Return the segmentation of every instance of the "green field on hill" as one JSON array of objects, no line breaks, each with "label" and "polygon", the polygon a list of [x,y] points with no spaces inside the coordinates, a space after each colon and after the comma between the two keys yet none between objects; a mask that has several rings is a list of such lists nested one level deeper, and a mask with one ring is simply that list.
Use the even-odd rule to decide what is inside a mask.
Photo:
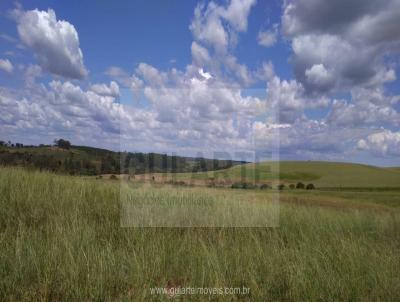
[{"label": "green field on hill", "polygon": [[385,168],[360,164],[319,161],[289,161],[253,163],[241,164],[241,162],[174,156],[170,156],[163,154],[147,153],[124,153],[84,146],[73,146],[69,149],[64,149],[53,146],[9,147],[3,145],[0,149],[0,165],[15,166],[21,166],[36,169],[51,171],[64,174],[83,175],[121,174],[152,174],[164,179],[173,178],[179,181],[198,181],[205,182],[210,179],[215,179],[215,182],[223,182],[227,185],[237,182],[262,183],[275,183],[294,184],[298,182],[312,183],[318,188],[400,188],[400,167]]},{"label": "green field on hill", "polygon": [[258,164],[251,163],[242,165],[238,165],[228,169],[218,171],[194,173],[179,173],[174,176],[178,179],[186,180],[195,179],[206,179],[212,177],[218,180],[228,179],[232,181],[264,182],[279,181],[286,184],[299,182],[312,183],[318,188],[400,188],[400,172],[399,168],[384,168],[360,164],[348,163],[309,161],[283,161],[279,162],[265,162]]},{"label": "green field on hill", "polygon": [[[0,251],[0,301],[171,301],[167,295],[151,293],[156,288],[186,287],[205,288],[249,288],[249,293],[220,296],[198,295],[189,297],[197,301],[398,301],[400,270],[400,214],[399,210],[400,192],[372,192],[368,194],[298,190],[280,192],[279,225],[273,228],[129,228],[121,227],[121,182],[75,176],[61,176],[46,172],[28,171],[18,168],[0,168],[0,226],[2,247]],[[240,197],[253,208],[269,202],[272,191],[189,187],[159,186],[144,184],[128,192],[133,202],[169,202],[175,200],[182,202],[202,201],[209,209],[198,214],[214,213],[213,208],[221,210],[220,203]]]}]

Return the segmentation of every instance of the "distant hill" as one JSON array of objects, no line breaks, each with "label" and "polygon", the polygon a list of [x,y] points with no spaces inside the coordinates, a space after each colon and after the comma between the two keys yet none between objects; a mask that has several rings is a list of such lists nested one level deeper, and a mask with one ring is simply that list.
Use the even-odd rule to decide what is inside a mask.
[{"label": "distant hill", "polygon": [[301,173],[307,174],[303,181],[311,181],[319,187],[400,187],[400,174],[395,171],[385,168],[367,165],[350,163],[326,162],[320,162],[316,161],[306,162],[286,161],[288,162],[281,162],[279,166],[279,171],[281,179],[294,180],[301,180]]},{"label": "distant hill", "polygon": [[34,146],[21,146],[21,144],[6,145],[0,146],[0,165],[11,166],[22,166],[30,168],[50,171],[75,175],[122,174],[138,174],[147,173],[207,171],[214,170],[225,169],[245,162],[226,160],[218,160],[199,158],[176,156],[170,156],[165,154],[149,153],[116,152],[108,150],[86,146],[71,146],[67,149],[48,145]]},{"label": "distant hill", "polygon": [[176,156],[170,156],[165,154],[147,153],[116,152],[104,149],[87,146],[72,146],[68,149],[47,145],[33,146],[22,146],[22,144],[6,145],[2,144],[0,148],[0,165],[11,166],[22,166],[34,169],[46,170],[61,173],[75,175],[124,174],[137,174],[173,172],[178,179],[207,179],[211,178],[220,179],[228,179],[232,182],[240,181],[261,183],[278,181],[287,184],[300,182],[313,184],[320,188],[381,188],[385,187],[400,188],[400,167],[385,168],[361,164],[314,161],[295,161],[265,162],[258,164],[235,161]]},{"label": "distant hill", "polygon": [[[229,178],[232,181],[247,181],[251,182],[254,180],[258,183],[279,181],[287,184],[301,182],[306,183],[312,183],[320,188],[326,187],[327,188],[352,188],[350,187],[367,188],[400,187],[400,168],[384,168],[360,164],[332,162],[312,161],[283,161],[279,162],[265,162],[258,164],[249,163],[242,165],[237,165],[227,169],[215,172],[211,175],[210,173],[198,173],[191,177],[199,179],[203,179],[211,176],[217,179],[225,179]],[[181,180],[189,175],[181,174],[180,176]]]},{"label": "distant hill", "polygon": [[388,170],[400,173],[400,167],[387,167],[389,168],[385,168]]}]

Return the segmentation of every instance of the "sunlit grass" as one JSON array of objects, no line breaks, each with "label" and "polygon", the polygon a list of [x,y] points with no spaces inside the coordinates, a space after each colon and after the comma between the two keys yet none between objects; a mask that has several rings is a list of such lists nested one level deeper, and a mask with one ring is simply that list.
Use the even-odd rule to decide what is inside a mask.
[{"label": "sunlit grass", "polygon": [[[23,301],[170,301],[168,297],[150,295],[150,287],[181,286],[206,287],[230,287],[245,286],[250,288],[250,296],[236,298],[251,301],[273,301],[280,300],[303,301],[364,301],[368,300],[397,301],[400,290],[400,218],[398,210],[384,205],[377,209],[369,207],[346,207],[342,199],[340,208],[331,207],[328,201],[313,206],[311,195],[283,195],[280,205],[279,228],[125,228],[120,225],[121,203],[119,182],[84,179],[8,168],[0,168],[0,225],[1,229],[0,270],[0,300]],[[212,203],[242,194],[265,194],[269,193],[234,190],[159,188],[149,186],[139,189],[140,198],[151,201],[155,196],[161,200],[174,199],[178,195],[200,199]],[[192,296],[192,300],[210,300],[209,296]],[[210,297],[229,302],[232,297]]]},{"label": "sunlit grass", "polygon": [[254,191],[246,192],[242,190],[233,194],[232,190],[219,188],[209,189],[194,187],[176,187],[167,185],[163,186],[150,186],[145,184],[138,187],[122,180],[120,188],[121,216],[121,225],[128,227],[136,226],[155,227],[276,227],[279,222],[279,207],[278,192],[267,194],[260,194]]},{"label": "sunlit grass", "polygon": [[400,174],[397,167],[390,169],[359,164],[349,163],[306,161],[282,161],[278,162],[264,162],[255,164],[251,163],[244,165],[238,165],[224,170],[192,173],[177,173],[166,176],[162,173],[156,175],[161,178],[173,177],[178,180],[191,181],[202,180],[206,180],[212,177],[217,180],[228,180],[232,182],[238,181],[261,182],[266,182],[279,181],[287,184],[299,182],[311,183],[315,184],[318,188],[346,188],[350,187],[369,188],[389,187],[394,188],[400,188]]}]

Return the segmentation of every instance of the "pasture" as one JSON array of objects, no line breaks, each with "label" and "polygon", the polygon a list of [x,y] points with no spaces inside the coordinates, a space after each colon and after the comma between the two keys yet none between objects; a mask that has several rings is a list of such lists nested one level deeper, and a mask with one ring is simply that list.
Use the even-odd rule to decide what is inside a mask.
[{"label": "pasture", "polygon": [[137,180],[143,180],[147,181],[154,177],[156,181],[163,182],[170,180],[183,181],[197,185],[207,185],[211,179],[222,185],[229,185],[235,182],[266,183],[273,184],[282,183],[287,185],[299,182],[308,183],[313,183],[317,188],[324,189],[374,189],[378,188],[385,189],[400,189],[400,169],[396,167],[390,168],[379,167],[361,164],[333,162],[305,161],[282,161],[280,162],[272,162],[250,163],[241,165],[237,165],[230,168],[214,171],[191,173],[149,173],[137,176]]},{"label": "pasture", "polygon": [[[171,301],[169,296],[152,294],[151,289],[155,287],[246,287],[251,290],[246,295],[198,295],[178,297],[177,300],[207,301],[211,299],[219,301],[365,301],[370,300],[397,301],[400,290],[400,214],[398,206],[400,202],[400,191],[376,191],[363,194],[349,192],[315,191],[280,191],[279,214],[279,226],[270,228],[248,227],[207,227],[199,228],[121,227],[121,182],[57,175],[44,172],[26,171],[19,168],[0,168],[0,221],[1,239],[0,262],[0,301]],[[230,198],[241,198],[256,206],[269,202],[272,191],[220,189],[146,185],[131,189],[132,200],[151,202],[155,200],[161,201],[179,198],[184,202],[199,198],[211,207]]]}]

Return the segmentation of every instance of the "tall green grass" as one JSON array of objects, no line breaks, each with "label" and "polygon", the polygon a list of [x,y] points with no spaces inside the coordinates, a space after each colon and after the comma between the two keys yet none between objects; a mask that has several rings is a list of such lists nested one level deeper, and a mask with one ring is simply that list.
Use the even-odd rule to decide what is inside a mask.
[{"label": "tall green grass", "polygon": [[[118,183],[59,176],[10,168],[0,168],[0,301],[170,301],[170,297],[151,295],[150,288],[171,286],[212,287],[250,287],[250,294],[245,296],[183,296],[183,300],[207,301],[211,299],[223,301],[366,301],[370,300],[397,301],[400,291],[400,216],[397,210],[348,209],[343,206],[339,209],[321,206],[304,206],[297,202],[290,203],[291,198],[307,198],[307,196],[286,196],[280,208],[280,228],[120,228],[120,193]],[[162,198],[177,192],[148,187],[148,197]],[[204,188],[204,196],[209,196],[213,191]],[[238,194],[234,189],[224,194]]]}]

